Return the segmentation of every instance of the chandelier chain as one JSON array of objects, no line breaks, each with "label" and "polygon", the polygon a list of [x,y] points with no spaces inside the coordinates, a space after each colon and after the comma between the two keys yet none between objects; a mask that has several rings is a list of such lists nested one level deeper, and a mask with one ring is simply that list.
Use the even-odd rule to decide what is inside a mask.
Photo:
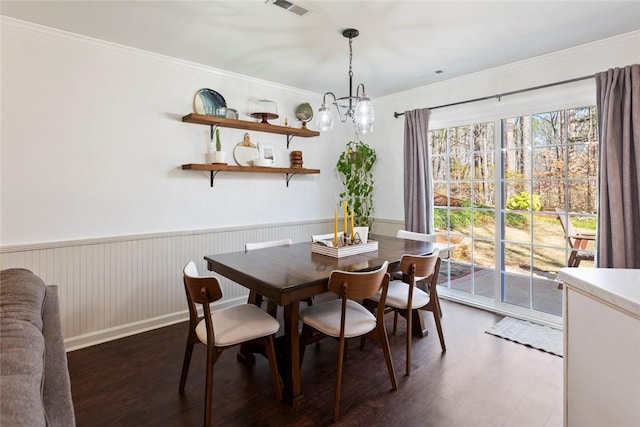
[{"label": "chandelier chain", "polygon": [[349,77],[353,77],[352,66],[352,39],[353,38],[349,37],[349,71],[348,73]]}]

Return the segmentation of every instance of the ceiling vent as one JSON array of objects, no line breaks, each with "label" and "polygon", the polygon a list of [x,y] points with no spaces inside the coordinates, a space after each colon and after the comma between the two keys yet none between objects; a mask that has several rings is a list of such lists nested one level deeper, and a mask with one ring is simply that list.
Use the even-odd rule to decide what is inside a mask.
[{"label": "ceiling vent", "polygon": [[295,4],[286,0],[272,0],[272,4],[277,6],[290,12],[302,17],[306,15],[309,11],[309,10]]}]

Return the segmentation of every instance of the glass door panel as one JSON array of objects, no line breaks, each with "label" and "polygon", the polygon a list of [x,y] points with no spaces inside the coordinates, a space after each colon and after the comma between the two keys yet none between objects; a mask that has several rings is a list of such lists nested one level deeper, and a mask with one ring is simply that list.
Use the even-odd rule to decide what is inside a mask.
[{"label": "glass door panel", "polygon": [[[507,312],[514,311],[536,317],[561,316],[562,294],[558,288],[557,271],[566,265],[571,249],[560,221],[559,214],[576,229],[585,232],[594,232],[596,227],[598,149],[595,106],[508,118],[496,123],[482,123],[432,130],[430,136],[432,155],[434,202],[434,222],[439,241],[456,246],[449,258],[442,261],[439,284],[457,298],[467,301],[476,301],[481,305],[492,304]],[[494,126],[499,123],[501,127],[499,138],[494,137]],[[579,267],[591,267],[594,262],[583,261]],[[588,249],[594,249],[592,240]]]}]

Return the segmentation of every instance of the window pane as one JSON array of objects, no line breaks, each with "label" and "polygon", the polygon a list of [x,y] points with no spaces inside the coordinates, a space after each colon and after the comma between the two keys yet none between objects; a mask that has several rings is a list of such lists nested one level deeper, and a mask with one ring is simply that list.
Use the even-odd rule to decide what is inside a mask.
[{"label": "window pane", "polygon": [[526,148],[524,149],[519,149],[503,151],[504,176],[508,179],[518,179],[531,178],[531,154],[531,149]]},{"label": "window pane", "polygon": [[472,200],[476,207],[489,207],[493,208],[495,204],[494,198],[495,196],[495,185],[493,180],[491,181],[477,181],[473,183],[473,196]]},{"label": "window pane", "polygon": [[564,147],[560,146],[551,146],[547,147],[536,147],[533,151],[533,178],[539,179],[558,178],[565,178],[567,169],[566,164],[566,151]]},{"label": "window pane", "polygon": [[566,130],[564,125],[565,117],[564,111],[554,111],[556,112],[551,112],[533,115],[531,119],[532,121],[532,134],[534,145],[539,146],[547,146],[562,145],[565,139]]},{"label": "window pane", "polygon": [[447,154],[447,129],[437,129],[429,132],[429,142],[431,146],[431,151],[432,155],[442,155]]},{"label": "window pane", "polygon": [[596,108],[592,106],[590,107],[585,107],[568,110],[568,144],[579,143],[597,143],[598,139]]},{"label": "window pane", "polygon": [[573,180],[568,181],[569,201],[569,212],[585,212],[595,214],[597,205],[597,185],[596,180]]},{"label": "window pane", "polygon": [[444,155],[438,155],[436,156],[432,156],[432,160],[433,178],[435,180],[448,180],[447,170],[448,172],[448,157]]},{"label": "window pane", "polygon": [[568,149],[569,162],[568,173],[568,178],[593,178],[597,177],[597,168],[598,146],[595,144],[572,144]]}]

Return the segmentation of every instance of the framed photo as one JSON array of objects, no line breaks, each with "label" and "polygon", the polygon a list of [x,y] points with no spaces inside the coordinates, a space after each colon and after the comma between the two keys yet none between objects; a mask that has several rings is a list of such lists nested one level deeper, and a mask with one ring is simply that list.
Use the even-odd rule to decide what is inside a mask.
[{"label": "framed photo", "polygon": [[271,160],[272,162],[272,166],[277,166],[277,162],[276,147],[273,145],[263,144],[259,144],[259,151],[260,159]]}]

